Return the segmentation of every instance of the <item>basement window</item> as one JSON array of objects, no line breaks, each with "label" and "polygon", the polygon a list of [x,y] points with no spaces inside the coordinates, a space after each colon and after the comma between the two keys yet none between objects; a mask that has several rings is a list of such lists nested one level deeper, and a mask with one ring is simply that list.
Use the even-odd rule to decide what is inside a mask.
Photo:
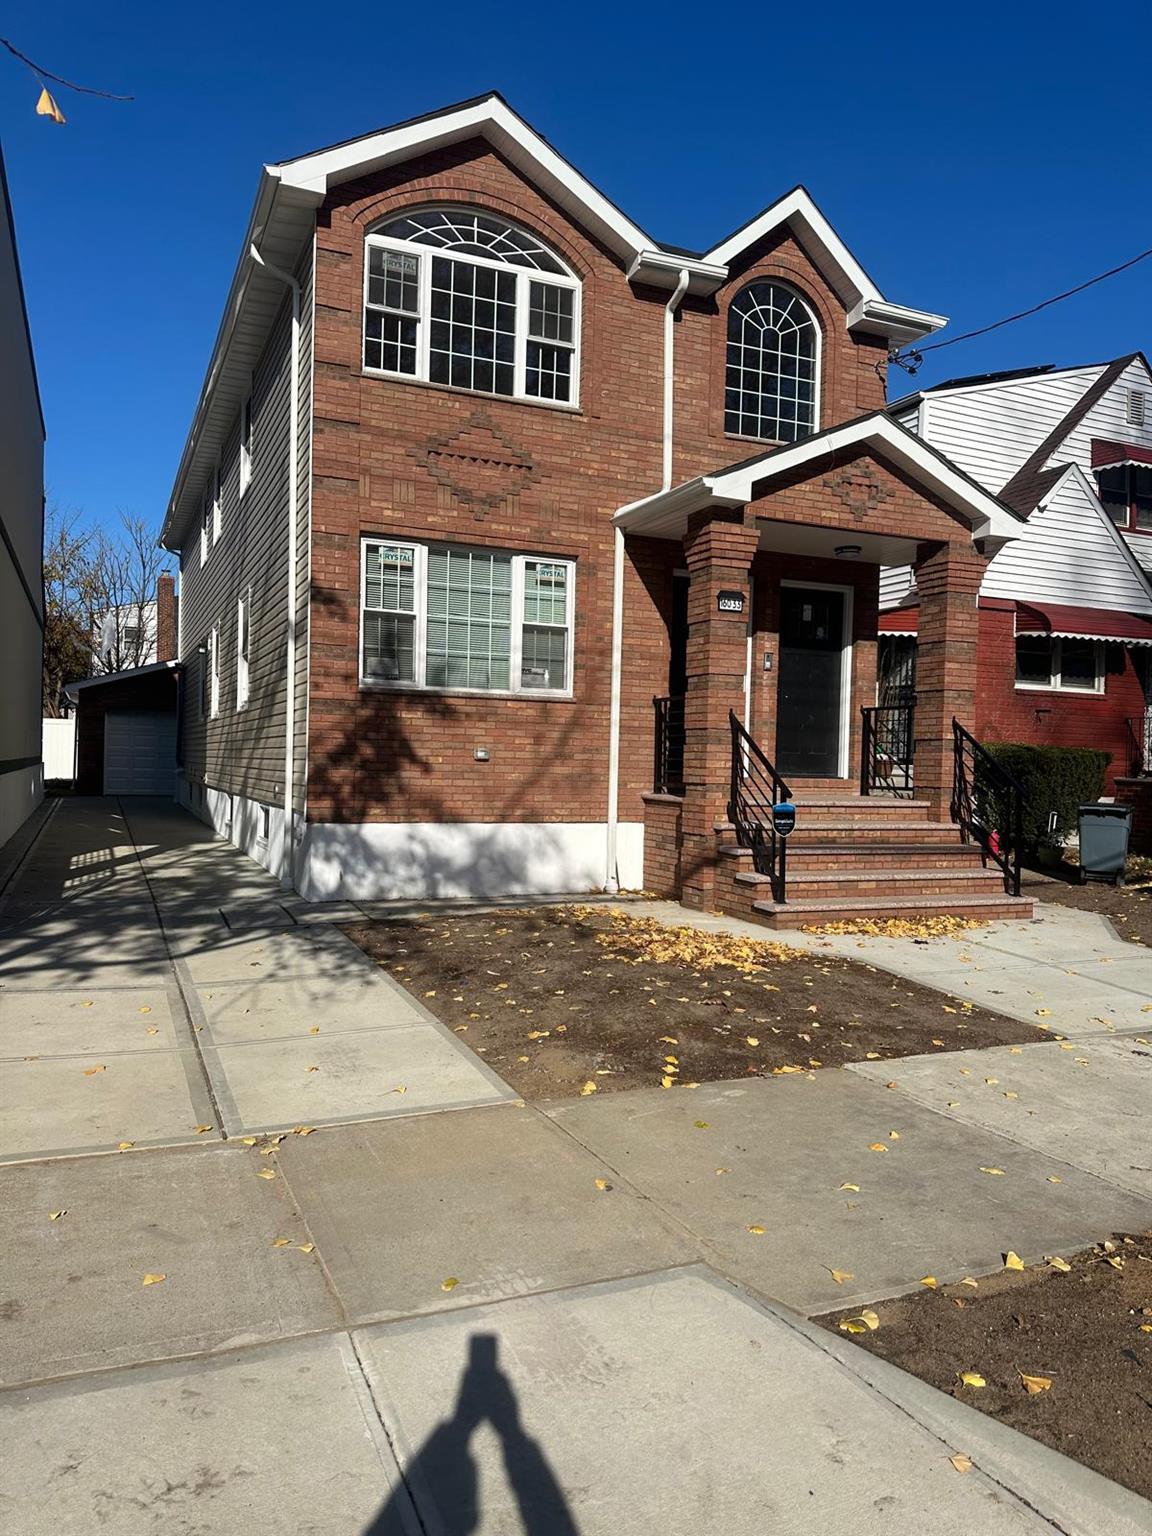
[{"label": "basement window", "polygon": [[1104,690],[1104,643],[1098,640],[1040,635],[1019,635],[1016,639],[1016,689],[1038,689],[1102,694]]},{"label": "basement window", "polygon": [[365,539],[362,556],[361,680],[365,685],[432,690],[572,697],[574,562],[474,548]]}]

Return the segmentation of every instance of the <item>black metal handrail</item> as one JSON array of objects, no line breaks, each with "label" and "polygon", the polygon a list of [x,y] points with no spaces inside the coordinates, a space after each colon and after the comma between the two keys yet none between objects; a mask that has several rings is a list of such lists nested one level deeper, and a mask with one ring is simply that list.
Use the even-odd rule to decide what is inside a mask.
[{"label": "black metal handrail", "polygon": [[770,877],[774,901],[786,903],[786,838],[776,835],[771,812],[773,806],[790,798],[790,791],[786,783],[735,714],[730,711],[731,751],[731,768],[728,816],[734,827],[739,845],[752,851],[754,869]]},{"label": "black metal handrail", "polygon": [[904,798],[912,797],[913,791],[914,725],[914,705],[896,705],[862,706],[862,728],[860,792],[863,796],[881,793]]},{"label": "black metal handrail", "polygon": [[685,696],[654,697],[654,771],[653,784],[655,793],[682,795],[684,791]]},{"label": "black metal handrail", "polygon": [[1015,896],[1020,896],[1021,884],[1020,874],[1025,792],[1018,779],[1002,765],[954,717],[953,721],[954,765],[951,811],[953,821],[958,824],[966,841],[976,841],[986,856],[1002,870],[1006,891]]}]

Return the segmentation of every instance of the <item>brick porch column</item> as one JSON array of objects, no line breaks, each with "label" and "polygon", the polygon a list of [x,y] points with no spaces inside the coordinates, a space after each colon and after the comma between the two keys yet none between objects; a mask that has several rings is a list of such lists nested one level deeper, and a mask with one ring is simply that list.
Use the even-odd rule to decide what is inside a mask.
[{"label": "brick porch column", "polygon": [[[754,525],[746,526],[739,511],[722,514],[696,514],[690,520],[683,544],[689,575],[684,774],[685,782],[682,829],[682,901],[687,906],[706,909],[713,905],[716,847],[715,822],[726,819],[731,761],[729,710],[743,713],[751,566],[760,535]],[[721,590],[741,591],[746,599],[744,614],[719,612],[718,595]]]},{"label": "brick porch column", "polygon": [[932,820],[949,821],[953,767],[952,717],[974,730],[978,617],[977,596],[987,560],[969,545],[923,544],[914,568],[920,603],[916,676],[914,774],[915,797],[929,800]]}]

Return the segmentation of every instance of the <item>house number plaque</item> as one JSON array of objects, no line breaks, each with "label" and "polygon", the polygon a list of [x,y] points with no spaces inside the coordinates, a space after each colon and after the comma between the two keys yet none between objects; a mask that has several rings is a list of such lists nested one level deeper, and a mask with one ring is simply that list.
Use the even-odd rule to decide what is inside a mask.
[{"label": "house number plaque", "polygon": [[731,613],[742,614],[745,609],[745,595],[742,591],[730,590],[721,590],[718,594],[718,611],[722,613]]}]

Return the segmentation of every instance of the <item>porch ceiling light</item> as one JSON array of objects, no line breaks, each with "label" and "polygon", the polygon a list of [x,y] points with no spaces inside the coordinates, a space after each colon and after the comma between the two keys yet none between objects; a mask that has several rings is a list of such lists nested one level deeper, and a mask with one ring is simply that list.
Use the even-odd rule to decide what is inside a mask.
[{"label": "porch ceiling light", "polygon": [[834,547],[834,555],[838,558],[855,558],[862,554],[862,546],[855,544],[846,544]]}]

